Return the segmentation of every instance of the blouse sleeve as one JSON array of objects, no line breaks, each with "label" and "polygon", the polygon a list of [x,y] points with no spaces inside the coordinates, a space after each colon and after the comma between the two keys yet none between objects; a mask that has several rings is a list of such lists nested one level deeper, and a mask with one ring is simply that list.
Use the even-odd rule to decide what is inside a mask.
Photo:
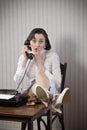
[{"label": "blouse sleeve", "polygon": [[14,81],[18,84],[19,84],[22,78],[25,71],[26,67],[22,67],[23,60],[24,58],[22,54],[19,58],[17,66],[17,68],[16,72],[14,76]]},{"label": "blouse sleeve", "polygon": [[50,81],[52,80],[55,84],[58,90],[59,86],[60,88],[61,82],[61,75],[60,64],[60,60],[58,55],[56,54],[58,53],[55,53],[51,54],[50,58],[51,56],[50,61],[51,67],[51,71],[48,71],[46,68],[45,73]]}]

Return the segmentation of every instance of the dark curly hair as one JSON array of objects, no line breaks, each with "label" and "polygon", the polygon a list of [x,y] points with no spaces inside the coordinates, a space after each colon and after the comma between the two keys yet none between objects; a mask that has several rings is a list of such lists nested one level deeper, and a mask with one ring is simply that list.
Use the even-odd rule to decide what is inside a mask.
[{"label": "dark curly hair", "polygon": [[29,47],[30,43],[30,42],[34,37],[35,39],[35,35],[36,33],[39,34],[43,34],[45,38],[46,46],[44,49],[46,50],[50,50],[51,48],[50,42],[48,36],[48,35],[44,29],[40,28],[34,28],[30,33],[29,35],[24,43],[24,45],[27,45],[28,49],[31,50],[31,47]]}]

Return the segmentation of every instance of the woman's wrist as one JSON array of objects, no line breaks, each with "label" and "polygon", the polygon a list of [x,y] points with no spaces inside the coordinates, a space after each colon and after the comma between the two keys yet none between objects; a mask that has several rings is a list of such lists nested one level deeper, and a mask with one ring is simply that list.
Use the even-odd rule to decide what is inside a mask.
[{"label": "woman's wrist", "polygon": [[45,67],[44,66],[40,66],[39,68],[39,72],[43,72],[44,74],[45,70]]}]

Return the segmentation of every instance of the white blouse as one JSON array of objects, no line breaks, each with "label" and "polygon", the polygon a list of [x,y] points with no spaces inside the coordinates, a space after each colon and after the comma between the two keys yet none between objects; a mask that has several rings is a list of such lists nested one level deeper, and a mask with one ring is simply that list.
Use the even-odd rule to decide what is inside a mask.
[{"label": "white blouse", "polygon": [[[60,65],[60,61],[59,57],[56,52],[50,51],[44,51],[43,53],[45,56],[46,57],[45,60],[44,64],[45,68],[45,73],[48,78],[50,82],[51,90],[50,88],[50,93],[54,93],[54,94],[58,93],[58,89],[60,88],[61,82],[61,74]],[[27,70],[26,73],[27,80],[26,84],[27,85],[23,87],[25,91],[27,89],[28,89],[34,79],[35,79],[38,72],[38,69],[34,59],[33,57],[33,60],[31,60]],[[24,57],[22,54],[19,58],[18,64],[16,72],[14,76],[14,79],[17,84],[19,84],[23,76],[26,69],[26,67],[24,68],[23,69],[22,65],[24,58]]]}]

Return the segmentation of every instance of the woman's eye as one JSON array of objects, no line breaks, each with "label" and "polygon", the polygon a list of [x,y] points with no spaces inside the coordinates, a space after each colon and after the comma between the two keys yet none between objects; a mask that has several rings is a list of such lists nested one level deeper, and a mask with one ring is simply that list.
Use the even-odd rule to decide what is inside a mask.
[{"label": "woman's eye", "polygon": [[31,39],[33,40],[31,41],[35,43],[37,41],[35,39]]},{"label": "woman's eye", "polygon": [[43,43],[45,41],[39,41],[39,43]]}]

